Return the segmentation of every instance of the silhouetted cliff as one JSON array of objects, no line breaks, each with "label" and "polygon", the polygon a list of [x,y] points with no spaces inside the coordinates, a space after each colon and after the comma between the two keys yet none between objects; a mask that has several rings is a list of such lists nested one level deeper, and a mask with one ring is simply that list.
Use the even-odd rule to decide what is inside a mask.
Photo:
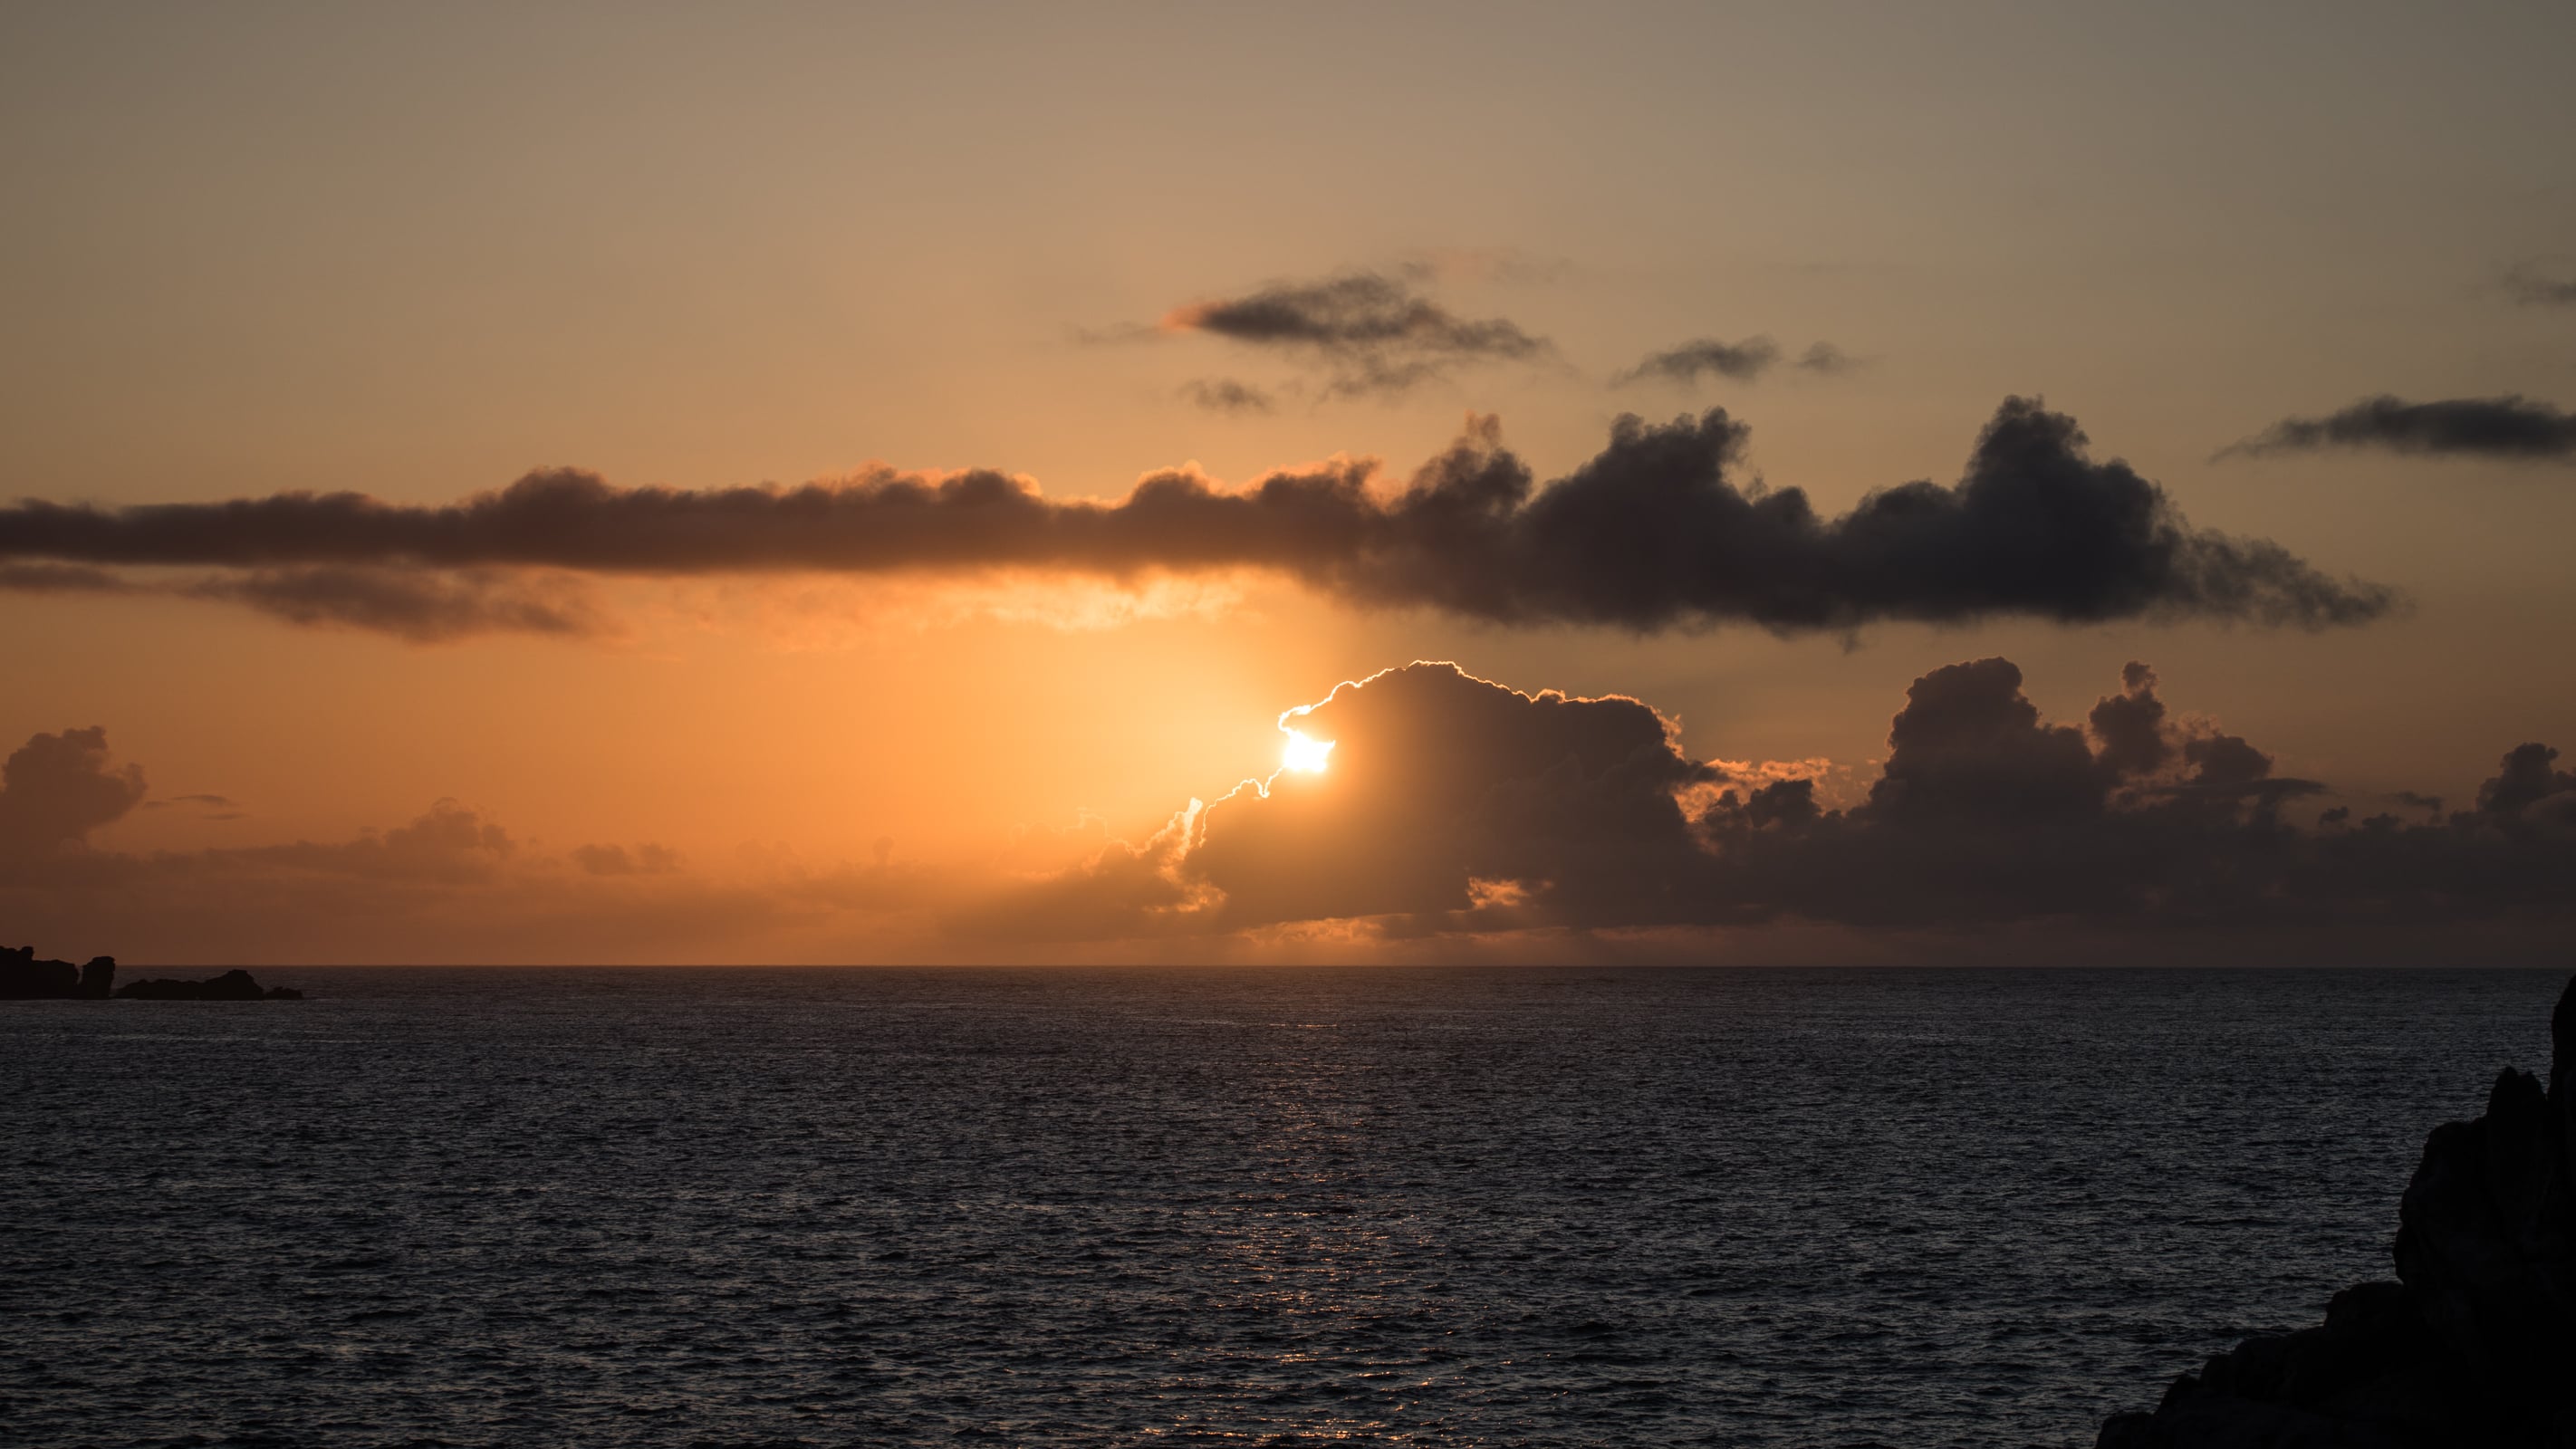
[{"label": "silhouetted cliff", "polygon": [[109,996],[116,967],[113,957],[99,956],[78,968],[63,960],[36,960],[32,947],[0,948],[0,999],[103,999]]},{"label": "silhouetted cliff", "polygon": [[162,979],[134,981],[120,988],[114,987],[115,958],[100,955],[78,969],[63,960],[37,960],[32,947],[0,948],[0,1000],[57,999],[109,999],[233,1001],[302,1000],[301,991],[280,986],[263,991],[247,971],[236,969],[204,981]]},{"label": "silhouetted cliff", "polygon": [[2394,1255],[2398,1281],[2359,1285],[2335,1295],[2323,1324],[2282,1337],[2256,1337],[2176,1380],[2155,1412],[2116,1415],[2102,1427],[2096,1449],[2302,1449],[2476,1445],[2515,1449],[2576,1445],[2576,1171],[2576,981],[2571,981],[2552,1016],[2553,1058],[2548,1085],[2509,1067],[2499,1075],[2480,1119],[2437,1127],[2402,1201]]}]

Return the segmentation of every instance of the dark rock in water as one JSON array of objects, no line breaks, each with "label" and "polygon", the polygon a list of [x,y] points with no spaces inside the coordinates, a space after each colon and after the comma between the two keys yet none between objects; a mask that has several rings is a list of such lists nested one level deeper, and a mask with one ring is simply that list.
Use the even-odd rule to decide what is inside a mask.
[{"label": "dark rock in water", "polygon": [[299,1001],[304,999],[303,993],[297,989],[280,986],[271,988],[266,991],[264,1000],[290,1000]]},{"label": "dark rock in water", "polygon": [[32,947],[0,948],[0,999],[15,1000],[72,998],[81,995],[82,972],[66,961],[36,959]]},{"label": "dark rock in water", "polygon": [[2498,1078],[2480,1119],[2437,1127],[2403,1199],[2394,1253],[2399,1282],[2364,1284],[2335,1295],[2323,1325],[2281,1337],[2254,1338],[2175,1381],[2154,1413],[2119,1414],[2103,1424],[2096,1449],[2362,1449],[2473,1445],[2518,1449],[2559,1449],[2576,1442],[2576,983],[2572,980],[2552,1015],[2553,1059],[2549,1085],[2508,1067]]},{"label": "dark rock in water", "polygon": [[207,981],[195,982],[167,979],[139,980],[117,989],[114,994],[117,998],[139,1000],[256,1001],[264,999],[302,999],[300,991],[283,996],[263,991],[247,971],[235,968]]},{"label": "dark rock in water", "polygon": [[110,956],[99,956],[93,958],[81,968],[79,979],[79,994],[86,999],[108,999],[111,994],[116,967],[115,959]]}]

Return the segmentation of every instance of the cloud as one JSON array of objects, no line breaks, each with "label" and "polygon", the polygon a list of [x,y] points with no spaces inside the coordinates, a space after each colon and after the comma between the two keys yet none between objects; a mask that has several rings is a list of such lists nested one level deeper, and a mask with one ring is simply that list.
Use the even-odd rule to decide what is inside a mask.
[{"label": "cloud", "polygon": [[518,845],[504,828],[483,813],[447,798],[406,824],[386,831],[364,831],[354,840],[330,843],[305,842],[233,849],[229,854],[237,860],[319,873],[408,880],[473,881],[486,879],[514,854]]},{"label": "cloud", "polygon": [[1270,413],[1275,407],[1269,393],[1255,386],[1230,378],[1195,379],[1183,385],[1179,394],[1205,410],[1232,415]]},{"label": "cloud", "polygon": [[388,633],[415,643],[433,643],[500,631],[571,637],[600,637],[616,632],[578,582],[560,577],[471,570],[443,573],[404,568],[323,566],[306,568],[255,570],[241,577],[200,580],[179,590],[191,597],[235,601],[296,625],[355,628]]},{"label": "cloud", "polygon": [[2047,721],[2027,697],[2017,666],[1995,657],[1945,666],[1917,678],[1889,727],[1887,755],[1861,801],[1840,811],[1819,803],[1813,770],[1739,769],[1688,758],[1674,724],[1637,699],[1519,692],[1441,663],[1417,663],[1337,687],[1325,701],[1284,714],[1280,727],[1336,743],[1329,770],[1249,782],[1215,804],[1187,811],[1142,848],[1111,842],[1088,864],[1008,892],[955,927],[1063,939],[1213,935],[1328,922],[1367,922],[1379,937],[1549,930],[1586,932],[1828,925],[1866,930],[2336,932],[2443,925],[2514,926],[2561,947],[2576,936],[2576,905],[2563,888],[2576,864],[2576,778],[2538,743],[2508,752],[2470,810],[2414,825],[2337,806],[2302,828],[2289,808],[2331,792],[2320,782],[2277,774],[2271,755],[2206,719],[2171,714],[2152,670],[2134,662],[2080,724]]},{"label": "cloud", "polygon": [[1739,381],[1751,381],[1776,364],[1781,356],[1779,346],[1767,336],[1755,336],[1734,344],[1714,339],[1697,339],[1645,357],[1637,365],[1613,379],[1615,385],[1651,378],[1689,385],[1706,372]]},{"label": "cloud", "polygon": [[0,590],[34,594],[69,593],[119,594],[145,591],[129,581],[108,571],[90,567],[41,563],[0,563]]},{"label": "cloud", "polygon": [[1824,375],[1842,375],[1859,369],[1864,365],[1863,360],[1853,356],[1830,342],[1819,341],[1812,344],[1800,355],[1795,364],[1798,368]]},{"label": "cloud", "polygon": [[2508,269],[2504,279],[2506,294],[2523,305],[2547,307],[2576,306],[2576,275],[2570,275],[2563,265],[2551,265],[2536,261],[2526,261]]},{"label": "cloud", "polygon": [[1420,293],[1402,279],[1364,270],[1309,282],[1276,282],[1235,297],[1184,305],[1168,313],[1159,325],[1164,332],[1198,332],[1287,355],[1319,366],[1324,371],[1326,397],[1394,396],[1466,364],[1499,361],[1535,361],[1554,355],[1551,344],[1504,318],[1464,319]]},{"label": "cloud", "polygon": [[[1703,337],[1647,356],[1634,367],[1612,378],[1613,385],[1625,385],[1649,378],[1689,385],[1705,373],[1750,383],[1783,361],[1783,351],[1771,337],[1758,335],[1733,343]],[[1820,341],[1811,344],[1790,365],[1823,376],[1842,375],[1860,368],[1861,362],[1830,342]]]},{"label": "cloud", "polygon": [[103,726],[34,734],[0,766],[0,856],[30,855],[83,844],[87,833],[123,817],[143,800],[147,788],[139,765],[113,766]]},{"label": "cloud", "polygon": [[668,874],[680,869],[681,859],[677,852],[659,844],[643,843],[630,852],[625,846],[614,844],[591,844],[578,847],[571,853],[571,859],[583,870],[591,875],[610,876]]},{"label": "cloud", "polygon": [[1880,620],[1952,622],[2007,615],[2067,622],[2187,617],[2320,627],[2366,623],[2397,606],[2391,589],[2325,574],[2275,543],[2192,528],[2161,488],[2119,461],[2096,461],[2074,419],[2012,397],[1984,428],[1955,487],[1920,481],[1874,491],[1841,517],[1819,516],[1802,490],[1742,480],[1749,430],[1720,408],[1660,425],[1622,416],[1603,451],[1545,488],[1484,417],[1401,487],[1382,486],[1375,461],[1341,457],[1222,489],[1191,466],[1151,473],[1118,503],[1051,502],[1028,480],[986,470],[923,476],[878,467],[841,482],[700,491],[615,487],[593,474],[554,469],[448,506],[393,505],[356,493],[287,493],[221,502],[97,508],[30,500],[0,510],[0,558],[90,567],[209,567],[240,572],[185,591],[249,603],[293,620],[380,628],[421,640],[501,627],[575,636],[607,627],[560,574],[1076,574],[1138,585],[1167,574],[1271,570],[1360,608],[1427,609],[1498,625],[1600,625],[1647,631],[1745,621],[1780,631],[1853,628]]},{"label": "cloud", "polygon": [[[661,845],[586,845],[559,857],[534,848],[486,810],[443,799],[403,824],[346,838],[136,854],[96,846],[85,837],[142,803],[142,769],[113,764],[103,728],[34,735],[0,770],[0,915],[26,940],[57,940],[63,949],[158,962],[396,961],[401,962],[920,960],[930,912],[954,893],[949,880],[881,847],[873,863],[806,869],[790,861],[761,861],[726,876],[688,871],[677,853]],[[175,797],[199,805],[229,804],[217,795]]]},{"label": "cloud", "polygon": [[2218,453],[2216,458],[2316,451],[2334,448],[2368,448],[2415,456],[2475,456],[2514,460],[2576,462],[2576,414],[2519,395],[2412,403],[2382,394],[2323,417],[2287,419]]},{"label": "cloud", "polygon": [[305,627],[343,627],[385,633],[423,645],[503,632],[585,638],[609,637],[618,632],[579,580],[553,573],[483,568],[438,571],[401,566],[351,565],[248,569],[235,574],[180,578],[135,578],[87,565],[0,564],[0,590],[36,594],[96,594],[170,597],[239,603],[279,620]]},{"label": "cloud", "polygon": [[1410,255],[1394,268],[1401,277],[1417,282],[1464,281],[1514,283],[1545,283],[1562,279],[1574,269],[1564,258],[1532,256],[1512,248],[1474,247],[1444,247],[1421,250]]}]

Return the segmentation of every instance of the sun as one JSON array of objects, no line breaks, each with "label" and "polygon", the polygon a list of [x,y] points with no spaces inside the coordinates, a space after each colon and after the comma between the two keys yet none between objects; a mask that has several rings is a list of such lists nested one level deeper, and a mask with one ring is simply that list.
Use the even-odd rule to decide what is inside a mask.
[{"label": "sun", "polygon": [[1325,770],[1336,742],[1313,740],[1299,731],[1289,730],[1283,747],[1282,764],[1287,770],[1303,773],[1319,773]]}]

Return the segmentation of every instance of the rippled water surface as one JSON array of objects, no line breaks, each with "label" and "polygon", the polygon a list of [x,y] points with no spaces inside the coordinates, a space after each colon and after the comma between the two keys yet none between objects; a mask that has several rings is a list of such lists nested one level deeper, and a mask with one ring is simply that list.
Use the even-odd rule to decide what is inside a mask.
[{"label": "rippled water surface", "polygon": [[2498,1065],[2546,1066],[2551,973],[1409,970],[311,970],[261,973],[314,995],[304,1004],[0,1003],[0,1438],[15,1445],[167,1443],[549,1445],[1300,1443],[2086,1445],[2106,1412],[2151,1405],[2168,1377],[2249,1332],[2312,1323],[2334,1288],[2385,1273],[2397,1197],[2431,1126],[2476,1112]]}]

